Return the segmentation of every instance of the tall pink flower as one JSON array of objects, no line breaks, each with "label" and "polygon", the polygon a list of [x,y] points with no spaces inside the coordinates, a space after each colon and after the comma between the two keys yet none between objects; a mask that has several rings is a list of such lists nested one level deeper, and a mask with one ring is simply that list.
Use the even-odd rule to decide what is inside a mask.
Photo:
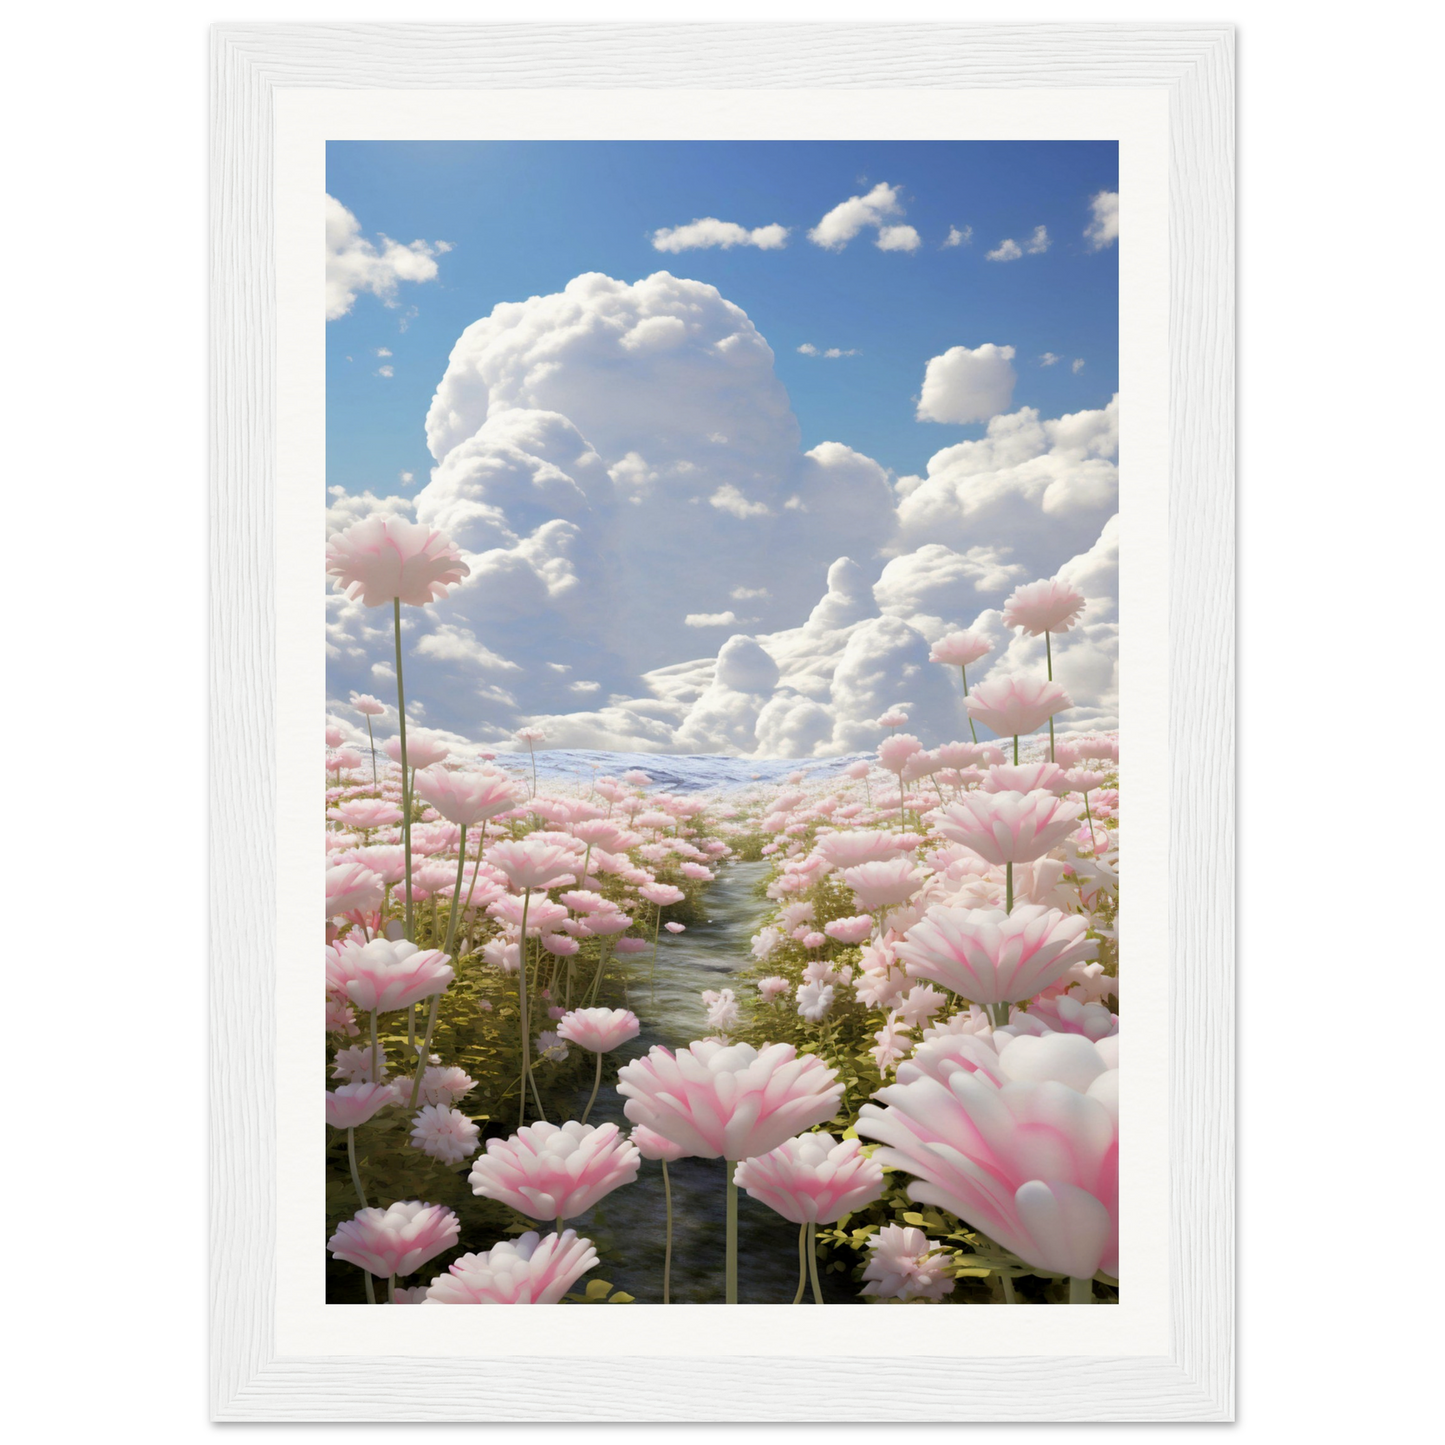
[{"label": "tall pink flower", "polygon": [[640,1021],[631,1010],[594,1007],[574,1010],[564,1015],[556,1030],[561,1037],[588,1051],[600,1054],[610,1052],[638,1035],[640,1031]]},{"label": "tall pink flower", "polygon": [[488,1139],[486,1154],[473,1164],[469,1178],[474,1193],[506,1203],[528,1217],[544,1221],[581,1215],[613,1190],[636,1179],[641,1157],[636,1147],[622,1136],[616,1124],[592,1126],[570,1121],[560,1126],[541,1121],[524,1127],[506,1140]]},{"label": "tall pink flower", "polygon": [[1085,597],[1058,577],[1020,585],[1006,601],[1003,616],[1004,627],[1021,628],[1030,635],[1037,636],[1046,632],[1063,633],[1072,628],[1085,607]]},{"label": "tall pink flower", "polygon": [[351,702],[356,711],[368,717],[384,716],[387,710],[386,705],[373,696],[366,694],[352,693]]},{"label": "tall pink flower", "polygon": [[841,877],[854,894],[859,906],[868,911],[894,906],[912,897],[923,885],[926,877],[905,858],[897,858],[884,862],[871,862],[843,871]]},{"label": "tall pink flower", "polygon": [[989,677],[975,687],[965,703],[971,718],[993,730],[1000,737],[1017,736],[1032,732],[1053,716],[1073,706],[1072,699],[1057,682],[1025,676]]},{"label": "tall pink flower", "polygon": [[382,878],[358,860],[335,864],[326,870],[325,881],[327,918],[332,918],[356,911],[367,913],[379,911],[383,905],[385,885]]},{"label": "tall pink flower", "polygon": [[328,815],[350,828],[366,830],[394,825],[402,821],[402,808],[386,800],[377,798],[357,798],[341,801]]},{"label": "tall pink flower", "polygon": [[502,841],[492,845],[486,852],[487,861],[504,874],[514,889],[521,891],[550,888],[567,875],[574,876],[580,862],[568,847],[528,839],[521,841]]},{"label": "tall pink flower", "polygon": [[[427,730],[413,727],[407,730],[407,764],[409,769],[423,769],[443,762],[449,757],[451,750],[449,743]],[[401,737],[397,735],[386,740],[382,748],[389,758],[399,765],[401,761]]]},{"label": "tall pink flower", "polygon": [[1047,761],[1023,765],[999,764],[990,767],[981,785],[981,791],[991,793],[1012,792],[1025,793],[1045,791],[1061,794],[1071,791],[1065,771],[1053,762]]},{"label": "tall pink flower", "polygon": [[874,919],[868,913],[856,916],[836,919],[825,924],[823,930],[826,935],[844,944],[856,944],[862,942],[871,936],[874,926]]},{"label": "tall pink flower", "polygon": [[766,1154],[749,1158],[738,1164],[734,1173],[735,1184],[792,1223],[830,1223],[875,1201],[882,1196],[884,1181],[882,1166],[863,1154],[858,1139],[837,1140],[827,1132],[807,1133],[788,1140]]},{"label": "tall pink flower", "polygon": [[1097,943],[1087,937],[1087,920],[1037,905],[1021,905],[1010,914],[999,910],[935,906],[929,909],[894,949],[910,976],[933,980],[975,1004],[1026,1001],[1064,977],[1074,963],[1093,959]]},{"label": "tall pink flower", "polygon": [[361,1082],[344,1085],[326,1094],[325,1110],[327,1125],[340,1129],[353,1128],[366,1122],[383,1108],[397,1101],[391,1084]]},{"label": "tall pink flower", "polygon": [[[472,827],[514,807],[519,801],[515,784],[504,775],[488,772],[452,772],[427,765],[415,775],[414,793],[450,822],[461,826]],[[414,746],[409,737],[409,755],[415,759]]]},{"label": "tall pink flower", "polygon": [[973,793],[944,806],[934,816],[934,830],[969,849],[993,865],[1032,862],[1066,840],[1084,810],[1081,803],[1068,802],[1046,792]]},{"label": "tall pink flower", "polygon": [[887,738],[880,745],[878,751],[879,763],[883,768],[896,773],[902,769],[910,757],[922,750],[922,743],[911,734],[897,734]]},{"label": "tall pink flower", "polygon": [[822,856],[829,865],[836,869],[852,868],[869,862],[882,861],[895,857],[899,851],[898,835],[871,830],[856,830],[826,835],[818,838],[813,851]]},{"label": "tall pink flower", "polygon": [[965,667],[979,660],[991,651],[991,644],[974,632],[965,630],[949,634],[933,644],[930,653],[930,660],[949,665]]},{"label": "tall pink flower", "polygon": [[675,1054],[659,1045],[619,1070],[618,1091],[625,1099],[625,1117],[657,1132],[698,1157],[737,1161],[766,1153],[794,1135],[832,1119],[844,1089],[835,1072],[814,1055],[799,1057],[791,1044],[770,1044],[760,1051],[747,1044],[728,1044],[703,1039]]},{"label": "tall pink flower", "polygon": [[352,1003],[365,1012],[386,1012],[406,1008],[421,999],[442,993],[455,977],[448,956],[437,950],[419,950],[416,945],[403,941],[380,938],[341,959],[346,975],[346,992]]},{"label": "tall pink flower", "polygon": [[638,888],[639,896],[660,908],[683,901],[686,895],[683,891],[669,884],[654,883]]},{"label": "tall pink flower", "polygon": [[409,605],[425,606],[446,596],[449,588],[461,582],[471,571],[446,534],[397,516],[372,515],[331,537],[327,544],[327,572],[347,596],[370,608],[389,604],[396,598]]},{"label": "tall pink flower", "polygon": [[687,1156],[686,1149],[643,1125],[634,1125],[629,1136],[632,1143],[636,1145],[644,1159],[668,1163]]},{"label": "tall pink flower", "polygon": [[410,1274],[457,1242],[460,1230],[459,1218],[449,1208],[417,1201],[397,1202],[387,1209],[363,1208],[350,1220],[341,1222],[327,1247],[335,1257],[351,1262],[379,1277]]},{"label": "tall pink flower", "polygon": [[[874,1095],[883,1103],[863,1105],[857,1133],[885,1144],[873,1157],[881,1164],[913,1175],[909,1198],[945,1209],[995,1240],[1034,1267],[1085,1281],[1101,1269],[1114,1276],[1118,1270],[1118,1072],[1113,1068],[1097,1072],[1082,1090],[1050,1077],[996,1084],[982,1071],[956,1070],[944,1081],[902,1065],[897,1082]],[[1063,1039],[1070,1069],[1078,1067],[1072,1055],[1095,1047],[1077,1035],[1018,1039],[1005,1046],[1001,1058],[1008,1069],[1013,1048],[1026,1044],[1037,1073],[1051,1073],[1048,1057]]]},{"label": "tall pink flower", "polygon": [[598,1258],[594,1245],[570,1229],[543,1237],[532,1230],[513,1240],[500,1242],[484,1253],[463,1255],[453,1262],[448,1274],[434,1278],[428,1291],[426,1304],[553,1304],[559,1302],[580,1276],[596,1265]]}]

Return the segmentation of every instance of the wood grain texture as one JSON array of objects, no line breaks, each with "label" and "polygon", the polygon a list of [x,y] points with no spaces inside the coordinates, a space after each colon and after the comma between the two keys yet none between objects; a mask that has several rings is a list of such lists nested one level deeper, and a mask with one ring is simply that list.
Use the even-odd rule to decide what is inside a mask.
[{"label": "wood grain texture", "polygon": [[[1230,26],[1084,23],[956,26],[419,25],[220,26],[212,32],[212,526],[211,659],[212,1413],[217,1420],[1223,1420],[1233,1419],[1233,34]],[[278,88],[805,88],[1167,87],[1171,114],[1171,1358],[919,1358],[877,1370],[853,1360],[509,1360],[496,1366],[408,1358],[278,1358],[274,1348],[275,290],[273,277],[271,99]]]}]

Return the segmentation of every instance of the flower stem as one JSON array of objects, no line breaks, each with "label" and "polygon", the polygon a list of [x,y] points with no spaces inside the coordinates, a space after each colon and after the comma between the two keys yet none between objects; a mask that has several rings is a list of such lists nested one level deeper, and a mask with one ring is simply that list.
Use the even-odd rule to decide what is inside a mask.
[{"label": "flower stem", "polygon": [[1014,902],[1013,862],[1011,861],[1006,864],[1006,912],[1011,914]]},{"label": "flower stem", "polygon": [[670,1268],[671,1262],[673,1229],[672,1198],[667,1163],[665,1159],[661,1161],[666,1213],[663,1283],[663,1304],[670,1304]]},{"label": "flower stem", "polygon": [[737,1273],[737,1188],[734,1177],[736,1163],[725,1159],[726,1184],[725,1303],[736,1304],[738,1300]]},{"label": "flower stem", "polygon": [[347,1132],[347,1150],[351,1176],[362,1210],[369,1207],[361,1182],[355,1149],[354,1134],[354,1128],[348,1127]]},{"label": "flower stem", "polygon": [[966,703],[969,693],[966,672],[966,665],[961,665],[961,672],[963,683],[963,690],[965,701],[965,712],[968,718],[972,742],[976,745],[977,739],[975,723],[971,713],[968,709]]},{"label": "flower stem", "polygon": [[817,1267],[816,1230],[816,1224],[810,1222],[807,1226],[807,1256],[812,1288],[813,1299],[815,1304],[823,1304],[823,1300]]},{"label": "flower stem", "polygon": [[801,1304],[808,1281],[808,1274],[806,1262],[806,1250],[808,1226],[805,1222],[800,1225],[798,1246],[799,1266],[800,1271],[798,1286],[792,1304]]},{"label": "flower stem", "polygon": [[1000,1277],[1004,1302],[1006,1304],[1016,1304],[1017,1300],[1012,1281],[1009,1275],[1001,1273]]},{"label": "flower stem", "polygon": [[[1053,681],[1050,633],[1045,629],[1047,665],[1047,675],[1049,681]],[[1054,719],[1050,715],[1049,722],[1050,746],[1050,762],[1055,761],[1055,738]]]},{"label": "flower stem", "polygon": [[598,1093],[600,1087],[602,1072],[603,1055],[600,1050],[596,1056],[596,1070],[594,1086],[583,1114],[581,1122],[585,1125]]},{"label": "flower stem", "polygon": [[395,1275],[388,1276],[388,1285],[387,1289],[388,1299],[388,1303],[395,1303]]},{"label": "flower stem", "polygon": [[518,1129],[524,1125],[528,1085],[531,1073],[530,1062],[530,1021],[526,985],[527,960],[526,955],[527,923],[530,898],[530,889],[524,895],[521,931],[519,941],[518,975],[519,983],[519,1007],[521,1023],[522,1082]]},{"label": "flower stem", "polygon": [[408,942],[414,942],[414,917],[412,889],[411,806],[408,763],[401,635],[400,597],[394,597],[394,628],[402,782],[403,794],[403,831],[405,874],[405,936]]},{"label": "flower stem", "polygon": [[461,888],[466,858],[466,824],[460,826],[459,855],[456,878],[447,932],[443,952],[450,957],[455,939],[458,921],[462,910],[460,906]]},{"label": "flower stem", "polygon": [[377,1302],[375,1295],[373,1281],[370,1271],[363,1269],[366,1296],[368,1304],[376,1304]]},{"label": "flower stem", "polygon": [[1091,1278],[1085,1278],[1069,1277],[1069,1304],[1094,1304],[1093,1283]]},{"label": "flower stem", "polygon": [[368,735],[372,762],[374,791],[379,799],[379,783],[377,771],[374,737],[369,713],[367,719]]},{"label": "flower stem", "polygon": [[555,1221],[555,1232],[559,1235],[563,1232],[564,1222],[564,1216],[558,1215]]},{"label": "flower stem", "polygon": [[659,905],[655,921],[653,945],[649,983],[650,1005],[655,1006],[655,977],[658,943],[660,932],[662,907]]},{"label": "flower stem", "polygon": [[417,1107],[422,1078],[430,1051],[430,1045],[438,1013],[440,993],[432,995],[425,1035],[419,1050],[410,1103],[411,1110]]},{"label": "flower stem", "polygon": [[1013,735],[1013,762],[1015,766],[1019,766],[1019,740],[1018,735]]},{"label": "flower stem", "polygon": [[379,1051],[377,1027],[377,1014],[374,1009],[370,1014],[371,1070],[371,1078],[369,1082],[379,1083]]}]

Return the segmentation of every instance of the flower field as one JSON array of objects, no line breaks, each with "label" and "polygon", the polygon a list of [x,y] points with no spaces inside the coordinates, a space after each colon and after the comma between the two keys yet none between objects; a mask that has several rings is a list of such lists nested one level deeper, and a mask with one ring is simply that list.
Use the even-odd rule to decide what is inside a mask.
[{"label": "flower field", "polygon": [[[325,1028],[328,1300],[337,1303],[1110,1303],[1118,1300],[1118,737],[1055,726],[1072,701],[1053,677],[1049,638],[1073,627],[1084,599],[1054,578],[1017,588],[1003,621],[1046,642],[1044,676],[967,677],[988,646],[962,631],[935,643],[932,660],[959,673],[959,737],[921,741],[901,707],[880,717],[874,755],[802,763],[781,782],[687,792],[662,790],[641,770],[544,777],[536,756],[546,737],[524,728],[507,754],[416,727],[407,713],[403,608],[425,606],[467,576],[467,563],[443,534],[394,516],[371,516],[330,539],[329,577],[393,628],[397,697],[357,695],[327,723]],[[729,930],[716,918],[722,889],[754,896],[756,928]],[[700,989],[681,997],[675,959],[707,942]]]}]

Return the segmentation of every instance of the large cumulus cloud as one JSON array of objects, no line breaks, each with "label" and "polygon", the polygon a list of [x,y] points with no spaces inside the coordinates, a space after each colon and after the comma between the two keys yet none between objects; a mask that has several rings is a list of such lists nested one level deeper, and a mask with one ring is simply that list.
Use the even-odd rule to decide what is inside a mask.
[{"label": "large cumulus cloud", "polygon": [[[1114,605],[1116,408],[1045,420],[1030,408],[991,419],[985,437],[938,451],[923,476],[894,479],[872,459],[835,440],[805,450],[770,348],[746,314],[710,286],[662,272],[632,284],[589,273],[554,295],[501,305],[461,334],[425,421],[435,468],[414,501],[334,492],[329,523],[338,528],[375,509],[406,512],[449,533],[466,555],[472,575],[442,603],[408,612],[409,695],[424,701],[428,723],[494,743],[524,723],[542,726],[554,746],[816,757],[873,745],[878,713],[903,703],[921,736],[959,733],[958,680],[926,657],[938,635],[976,622],[998,643],[976,673],[1031,665],[1029,647],[1004,636],[998,609],[1015,584],[1064,570],[1092,599],[1079,632],[1056,648],[1057,672],[1078,693],[1081,721],[1106,722],[1114,709]],[[327,606],[332,696],[340,713],[349,689],[384,693],[391,674],[389,620],[333,595]]]}]

